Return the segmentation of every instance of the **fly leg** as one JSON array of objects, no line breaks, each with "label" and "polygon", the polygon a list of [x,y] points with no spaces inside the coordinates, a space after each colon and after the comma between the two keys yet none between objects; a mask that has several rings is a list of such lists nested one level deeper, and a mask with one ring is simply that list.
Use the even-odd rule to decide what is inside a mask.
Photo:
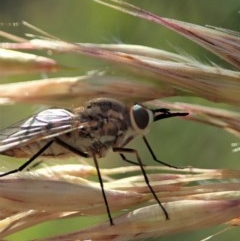
[{"label": "fly leg", "polygon": [[[110,225],[114,225],[110,210],[108,202],[104,188],[103,180],[102,179],[101,174],[98,163],[96,156],[95,156],[93,152],[93,157],[94,163],[96,168],[99,181],[102,193],[102,194],[106,208],[110,224]],[[69,145],[61,140],[57,138],[55,138],[56,142],[57,143],[63,147],[78,155],[82,156],[86,158],[87,158],[90,156],[86,153],[84,153],[77,149]]]},{"label": "fly leg", "polygon": [[43,162],[43,160],[39,160],[41,161],[38,161],[32,165],[27,168],[27,169],[25,170],[30,171],[41,165]]},{"label": "fly leg", "polygon": [[145,181],[145,182],[147,185],[153,196],[163,211],[167,221],[169,218],[169,216],[166,210],[158,198],[151,185],[150,184],[150,183],[145,170],[143,166],[143,164],[139,155],[137,151],[137,150],[129,148],[114,147],[113,150],[114,152],[123,153],[130,153],[135,154],[138,162],[139,167],[140,166],[142,174],[143,174]]},{"label": "fly leg", "polygon": [[106,208],[109,220],[111,226],[114,225],[111,215],[111,214],[108,202],[104,188],[104,187],[100,171],[99,167],[98,162],[95,155],[93,155],[93,158],[97,172],[100,185],[101,186],[102,194]]},{"label": "fly leg", "polygon": [[[133,165],[137,165],[138,167],[139,163],[137,162],[132,161],[128,159],[127,159],[123,153],[119,153],[119,154],[123,161],[124,161]],[[122,146],[126,146],[133,138],[133,136],[129,136],[125,141],[126,142],[122,143]],[[143,166],[145,166],[144,163]]]},{"label": "fly leg", "polygon": [[0,174],[0,177],[6,176],[11,174],[16,173],[21,171],[29,165],[39,156],[48,148],[50,147],[50,145],[55,141],[53,140],[49,142],[45,145],[35,154],[27,161],[24,164],[17,168],[13,170],[6,172],[2,174]]},{"label": "fly leg", "polygon": [[158,160],[153,151],[147,140],[145,136],[142,137],[144,142],[147,147],[147,148],[149,151],[154,161],[155,161],[165,166],[176,169],[183,169],[186,167],[176,166],[172,165],[162,161]]},{"label": "fly leg", "polygon": [[[131,164],[136,165],[138,166],[139,164],[140,163],[136,162],[130,160],[126,158],[124,154],[120,153],[119,154],[123,161],[124,161]],[[144,163],[143,166],[146,166]]]}]

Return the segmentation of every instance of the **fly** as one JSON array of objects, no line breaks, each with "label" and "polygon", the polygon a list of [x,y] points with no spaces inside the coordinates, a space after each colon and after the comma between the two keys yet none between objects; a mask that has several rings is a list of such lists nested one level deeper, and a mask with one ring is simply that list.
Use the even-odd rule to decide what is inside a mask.
[{"label": "fly", "polygon": [[[130,107],[117,100],[109,98],[96,98],[86,103],[84,107],[77,108],[72,111],[58,108],[47,109],[33,116],[15,127],[10,127],[0,131],[0,154],[9,156],[30,158],[25,163],[16,169],[0,174],[0,177],[15,173],[23,170],[39,156],[54,157],[70,154],[75,154],[87,158],[93,158],[97,172],[105,205],[109,219],[110,225],[114,225],[104,188],[97,159],[104,157],[109,149],[120,154],[121,158],[125,161],[139,165],[147,185],[153,196],[165,214],[166,219],[169,219],[168,213],[161,203],[150,184],[141,159],[137,150],[125,147],[128,143],[138,135],[142,136],[143,140],[153,159],[157,162],[170,167],[175,167],[157,159],[145,136],[152,122],[171,117],[188,115],[188,113],[171,112],[167,109],[163,108],[159,109],[150,109],[142,105],[136,104]],[[129,160],[125,157],[125,153],[132,153],[136,155],[137,163]]]}]

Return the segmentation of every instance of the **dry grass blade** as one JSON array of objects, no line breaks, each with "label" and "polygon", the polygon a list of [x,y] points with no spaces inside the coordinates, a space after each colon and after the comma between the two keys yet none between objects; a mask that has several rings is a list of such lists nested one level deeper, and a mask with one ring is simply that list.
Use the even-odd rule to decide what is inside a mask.
[{"label": "dry grass blade", "polygon": [[184,22],[172,19],[164,18],[157,16],[152,13],[128,3],[118,0],[106,0],[108,1],[100,0],[92,0],[96,2],[107,6],[127,13],[131,15],[139,17],[144,19],[150,21],[160,24],[186,37],[200,45],[209,50],[234,66],[239,69],[240,67],[240,34],[236,32],[232,32],[226,29],[222,29],[218,28],[212,29],[205,27]]},{"label": "dry grass blade", "polygon": [[38,73],[45,72],[51,72],[59,70],[61,66],[57,64],[57,62],[49,58],[36,55],[33,54],[23,53],[11,50],[4,49],[0,49],[0,71],[2,76],[4,75],[25,74],[35,73],[38,72]]},{"label": "dry grass blade", "polygon": [[[2,179],[0,185],[1,195],[0,199],[1,215],[1,220],[0,224],[1,230],[1,238],[38,223],[71,215],[74,213],[80,213],[77,215],[94,215],[105,214],[105,207],[102,198],[101,190],[98,183],[91,182],[76,176],[76,172],[81,175],[85,176],[88,171],[92,175],[92,170],[87,165],[84,169],[80,164],[79,168],[75,166],[67,165],[59,167],[41,169],[35,172],[26,172],[16,176]],[[113,190],[106,188],[106,192],[108,196],[112,211],[137,205],[149,199],[148,197],[136,192],[128,191]]]},{"label": "dry grass blade", "polygon": [[[169,169],[158,167],[147,167],[148,170],[155,170],[156,174],[148,174],[152,185],[170,215],[170,220],[166,221],[165,216],[158,205],[149,203],[152,198],[142,176],[135,175],[130,178],[105,182],[106,190],[112,212],[134,207],[134,211],[125,210],[123,214],[114,218],[114,226],[110,226],[108,222],[76,232],[50,238],[40,239],[43,241],[64,240],[131,240],[159,236],[207,227],[222,223],[238,217],[240,213],[240,200],[239,183],[232,181],[240,177],[240,171],[222,170],[215,170],[187,169],[175,174],[170,174]],[[74,216],[106,214],[99,184],[82,178],[87,176],[96,174],[89,166],[77,165],[64,165],[50,168],[43,168],[36,171],[26,172],[9,177],[5,177],[0,184],[0,200],[1,206],[0,237],[4,238],[17,231],[48,220]],[[139,168],[135,166],[112,170],[112,174],[121,173],[125,170],[129,172]],[[110,174],[112,169],[103,170],[102,174]],[[141,208],[135,207],[141,203],[145,206]],[[161,170],[168,170],[169,173],[162,173]]]},{"label": "dry grass blade", "polygon": [[[158,50],[137,46],[134,51],[134,46],[121,45],[117,48],[110,45],[109,47],[105,46],[89,44],[71,44],[66,42],[54,40],[39,40],[35,39],[24,43],[6,43],[1,45],[2,47],[9,48],[43,49],[48,50],[67,53],[75,53],[82,54],[109,61],[118,66],[112,66],[115,70],[121,68],[121,72],[127,71],[128,75],[134,76],[134,78],[139,84],[138,90],[134,93],[138,99],[138,101],[142,101],[146,100],[142,92],[137,92],[142,88],[149,87],[153,87],[159,91],[159,95],[152,95],[151,99],[179,95],[192,95],[202,97],[215,102],[223,102],[234,105],[240,105],[240,73],[236,71],[227,70],[219,67],[215,67],[204,65],[189,58],[176,55],[165,51],[164,53]],[[105,88],[103,78],[97,82],[101,85],[101,81],[103,81],[103,85],[100,92],[111,96],[112,93],[107,84]],[[127,78],[124,82],[117,84],[118,88],[123,88],[126,82],[132,83],[131,78]],[[61,96],[71,95],[73,92],[66,92]],[[96,81],[90,86],[95,90]],[[129,48],[133,47],[132,52],[135,54],[130,53]],[[46,103],[47,99],[42,101]],[[112,83],[116,80],[113,78]],[[146,57],[147,53],[150,55]],[[5,98],[4,95],[0,97]],[[123,94],[121,92],[119,96]],[[134,102],[136,99],[132,99]]]},{"label": "dry grass blade", "polygon": [[[122,77],[102,76],[101,72],[92,75],[75,77],[56,78],[6,84],[0,85],[0,101],[4,99],[3,104],[15,102],[22,103],[34,103],[65,106],[73,103],[77,107],[82,103],[97,96],[117,98],[129,102],[139,101],[139,99],[143,100],[149,100],[153,98],[166,97],[176,94],[173,88],[168,87],[156,89],[156,87],[152,84],[139,83],[135,78],[130,78],[126,79]],[[21,93],[28,93],[24,95]]]},{"label": "dry grass blade", "polygon": [[[156,84],[161,88],[166,85],[171,87],[176,90],[179,95],[190,95],[199,96],[215,102],[223,102],[235,105],[239,105],[240,103],[239,99],[240,93],[239,82],[240,84],[240,73],[236,71],[232,71],[225,69],[202,64],[190,58],[168,52],[142,46],[120,45],[104,45],[84,44],[80,44],[80,48],[86,48],[84,51],[88,52],[89,48],[93,53],[95,49],[97,51],[95,52],[108,51],[112,52],[105,57],[111,56],[111,60],[125,65],[134,67],[138,70],[141,69],[140,75],[137,75],[133,68],[131,73],[139,77],[142,82],[143,76],[147,77],[145,81],[149,83],[150,81]],[[112,54],[116,56],[112,59]]]}]

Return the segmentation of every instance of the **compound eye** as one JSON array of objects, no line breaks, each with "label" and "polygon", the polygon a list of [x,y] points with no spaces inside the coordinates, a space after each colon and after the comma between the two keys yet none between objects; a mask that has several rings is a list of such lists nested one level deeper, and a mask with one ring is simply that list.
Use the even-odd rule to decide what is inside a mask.
[{"label": "compound eye", "polygon": [[140,132],[145,130],[153,120],[153,115],[152,111],[149,110],[140,105],[137,104],[133,106],[131,110],[131,119],[133,128],[137,131],[141,131]]}]

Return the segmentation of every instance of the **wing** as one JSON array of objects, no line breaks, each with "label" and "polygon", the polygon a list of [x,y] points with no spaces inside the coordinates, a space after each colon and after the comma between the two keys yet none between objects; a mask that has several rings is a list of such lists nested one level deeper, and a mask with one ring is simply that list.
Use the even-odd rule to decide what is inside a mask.
[{"label": "wing", "polygon": [[78,116],[67,110],[63,109],[48,109],[41,112],[24,121],[14,124],[14,125],[0,131],[0,153],[5,151],[16,147],[20,147],[36,141],[44,140],[52,138],[61,135],[65,133],[71,132],[79,128],[85,124],[80,121],[79,114]]}]

